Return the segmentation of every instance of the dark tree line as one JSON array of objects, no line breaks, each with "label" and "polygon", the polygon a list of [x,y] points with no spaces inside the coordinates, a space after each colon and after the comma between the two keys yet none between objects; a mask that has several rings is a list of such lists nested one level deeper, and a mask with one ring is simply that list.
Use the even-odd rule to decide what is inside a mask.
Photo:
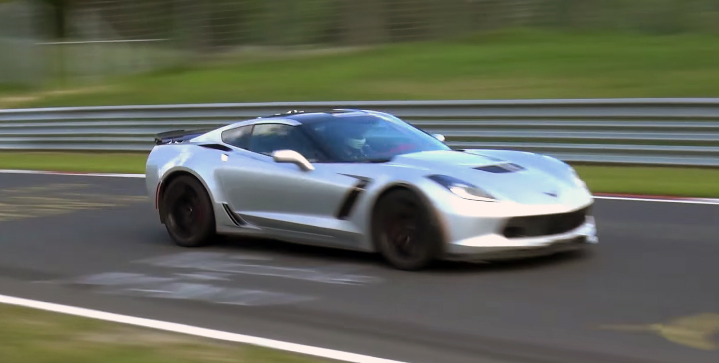
[{"label": "dark tree line", "polygon": [[362,44],[398,41],[439,39],[484,31],[516,27],[540,27],[565,31],[593,30],[638,32],[662,34],[685,32],[719,32],[719,0],[36,0],[46,3],[46,17],[51,35],[56,38],[68,37],[74,21],[81,18],[70,15],[86,10],[95,11],[122,38],[170,38],[194,47],[216,47],[252,44]]}]

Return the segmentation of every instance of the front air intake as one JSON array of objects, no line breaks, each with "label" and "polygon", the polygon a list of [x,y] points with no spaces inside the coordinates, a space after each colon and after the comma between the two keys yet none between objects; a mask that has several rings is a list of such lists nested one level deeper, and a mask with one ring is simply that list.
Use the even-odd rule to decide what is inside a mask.
[{"label": "front air intake", "polygon": [[587,207],[573,212],[556,214],[533,216],[516,217],[509,219],[503,231],[503,235],[507,238],[522,238],[548,236],[565,233],[573,230],[584,224],[591,211],[591,207]]}]

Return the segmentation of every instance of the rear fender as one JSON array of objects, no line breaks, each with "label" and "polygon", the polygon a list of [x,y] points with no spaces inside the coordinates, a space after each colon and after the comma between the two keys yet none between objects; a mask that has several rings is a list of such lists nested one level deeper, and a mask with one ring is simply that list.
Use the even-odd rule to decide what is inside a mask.
[{"label": "rear fender", "polygon": [[181,145],[169,144],[155,147],[148,158],[148,164],[146,170],[146,180],[148,192],[155,202],[155,207],[158,211],[162,222],[163,207],[161,202],[166,188],[173,179],[181,175],[190,175],[199,180],[207,192],[213,204],[216,214],[218,210],[218,192],[222,194],[214,180],[214,171],[218,164],[212,160],[220,161],[222,155],[225,150],[213,148],[208,148],[193,144]]}]

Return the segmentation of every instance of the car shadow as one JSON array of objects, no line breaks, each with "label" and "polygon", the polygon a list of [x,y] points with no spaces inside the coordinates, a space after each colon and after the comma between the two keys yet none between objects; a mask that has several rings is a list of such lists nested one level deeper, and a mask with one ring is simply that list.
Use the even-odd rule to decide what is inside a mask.
[{"label": "car shadow", "polygon": [[[317,260],[325,262],[361,265],[377,267],[382,269],[400,272],[386,263],[379,254],[325,247],[299,244],[275,240],[238,238],[234,237],[223,237],[216,243],[214,247],[228,250],[273,255],[287,258]],[[424,272],[439,273],[469,273],[532,270],[544,267],[553,267],[564,264],[575,263],[591,256],[591,252],[587,250],[578,250],[559,253],[552,255],[486,263],[482,262],[438,261],[422,271]]]},{"label": "car shadow", "polygon": [[476,262],[478,263],[455,261],[439,261],[426,270],[429,271],[448,273],[457,273],[496,272],[513,271],[534,270],[545,267],[545,268],[554,267],[567,264],[576,263],[591,257],[591,252],[586,250],[577,250],[558,253],[552,255],[521,258],[521,259],[487,262]]},{"label": "car shadow", "polygon": [[367,264],[381,266],[383,263],[379,255],[358,251],[346,250],[337,248],[300,244],[270,239],[227,237],[221,237],[213,247],[231,250],[237,252],[246,252],[264,254],[271,254],[279,257],[318,260],[336,263]]},{"label": "car shadow", "polygon": [[[390,271],[403,272],[393,268],[385,262],[379,254],[348,250],[330,247],[308,245],[269,239],[234,237],[227,236],[218,238],[213,245],[206,248],[217,249],[239,253],[254,253],[262,255],[270,255],[282,258],[297,259],[326,263],[370,266]],[[592,250],[583,250],[564,252],[552,255],[518,259],[514,260],[487,262],[438,261],[420,272],[429,273],[461,274],[466,273],[486,273],[510,271],[535,270],[541,268],[550,268],[573,263],[578,263],[592,256]],[[159,231],[139,240],[152,241],[152,244],[175,245],[165,231]],[[182,250],[187,251],[188,249],[177,247]],[[199,249],[190,249],[196,251]]]}]

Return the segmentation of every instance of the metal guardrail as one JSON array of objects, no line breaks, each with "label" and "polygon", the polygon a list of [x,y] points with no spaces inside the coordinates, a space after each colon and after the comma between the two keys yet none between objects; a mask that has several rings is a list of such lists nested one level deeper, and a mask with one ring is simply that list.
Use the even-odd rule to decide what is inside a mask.
[{"label": "metal guardrail", "polygon": [[89,150],[144,151],[153,148],[153,134],[169,130],[214,127],[245,119],[298,109],[308,111],[336,108],[364,108],[390,112],[429,132],[445,134],[449,146],[460,148],[489,148],[512,149],[543,153],[571,162],[615,163],[673,165],[719,166],[719,99],[572,99],[564,100],[434,101],[372,101],[263,103],[80,107],[0,110],[0,149],[31,150]]}]

